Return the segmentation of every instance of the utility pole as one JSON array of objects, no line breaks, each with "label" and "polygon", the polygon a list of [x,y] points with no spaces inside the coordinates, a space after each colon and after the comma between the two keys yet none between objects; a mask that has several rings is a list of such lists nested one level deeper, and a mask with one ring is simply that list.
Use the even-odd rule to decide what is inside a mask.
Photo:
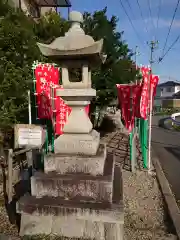
[{"label": "utility pole", "polygon": [[151,173],[151,146],[152,130],[152,107],[153,93],[152,89],[153,90],[151,86],[151,79],[150,75],[151,76],[153,72],[152,67],[153,69],[153,62],[154,64],[153,55],[154,51],[157,47],[158,43],[158,41],[151,41],[151,42],[147,44],[150,46],[150,64],[149,81],[148,85],[149,97],[149,128],[148,145],[148,172]]},{"label": "utility pole", "polygon": [[138,50],[138,46],[136,46],[135,49],[134,56],[135,56],[134,60],[137,67],[137,56],[141,55],[140,54],[140,52]]},{"label": "utility pole", "polygon": [[[137,58],[140,54],[140,52],[138,50],[138,46],[135,47],[134,57],[135,65],[137,71]],[[136,80],[136,85],[137,83],[137,78]]]}]

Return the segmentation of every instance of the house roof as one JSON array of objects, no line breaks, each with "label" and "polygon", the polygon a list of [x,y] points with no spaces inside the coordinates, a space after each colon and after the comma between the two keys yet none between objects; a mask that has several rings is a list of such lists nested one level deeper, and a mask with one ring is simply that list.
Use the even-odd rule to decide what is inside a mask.
[{"label": "house roof", "polygon": [[180,83],[179,83],[172,81],[168,81],[163,83],[162,83],[157,86],[160,87],[169,87],[180,86]]},{"label": "house roof", "polygon": [[70,0],[34,0],[38,6],[45,7],[71,7],[71,3]]}]

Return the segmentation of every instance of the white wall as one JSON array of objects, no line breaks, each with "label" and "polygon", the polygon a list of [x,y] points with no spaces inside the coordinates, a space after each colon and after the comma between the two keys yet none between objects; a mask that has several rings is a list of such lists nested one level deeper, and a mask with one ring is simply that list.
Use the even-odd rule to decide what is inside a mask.
[{"label": "white wall", "polygon": [[180,90],[180,86],[176,86],[175,89],[175,93],[179,92]]},{"label": "white wall", "polygon": [[156,96],[157,97],[171,97],[171,96],[179,91],[180,91],[180,86],[176,86],[174,87],[157,87]]}]

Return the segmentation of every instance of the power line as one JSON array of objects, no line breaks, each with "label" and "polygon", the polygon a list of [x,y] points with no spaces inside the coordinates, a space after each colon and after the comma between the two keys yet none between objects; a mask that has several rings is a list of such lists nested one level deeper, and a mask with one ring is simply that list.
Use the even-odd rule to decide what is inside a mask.
[{"label": "power line", "polygon": [[137,2],[138,7],[140,11],[140,13],[142,20],[145,24],[146,31],[148,34],[148,29],[143,16],[142,10],[140,5],[139,0],[136,0]]},{"label": "power line", "polygon": [[123,4],[122,0],[119,0],[120,3],[129,21],[138,39],[141,43],[141,44],[145,45],[141,39],[137,31],[136,30],[136,29],[130,17],[129,16],[128,11],[127,13],[126,9]]},{"label": "power line", "polygon": [[148,6],[151,20],[153,28],[156,29],[154,23],[152,16],[151,5],[150,4],[150,0],[148,0]]},{"label": "power line", "polygon": [[126,0],[127,4],[129,7],[131,13],[135,20],[135,16],[133,10],[129,1],[130,0]]},{"label": "power line", "polygon": [[163,48],[162,55],[164,54],[164,51],[166,47],[167,43],[170,33],[175,17],[176,13],[177,12],[180,1],[180,0],[178,0],[176,5],[172,19],[168,32],[165,43]]},{"label": "power line", "polygon": [[129,0],[126,0],[127,3],[132,13],[133,13],[132,7],[131,6]]},{"label": "power line", "polygon": [[178,41],[180,38],[180,34],[176,39],[170,46],[167,51],[163,54],[163,56],[159,58],[159,63],[162,62],[162,61],[164,58],[169,52]]},{"label": "power line", "polygon": [[161,12],[162,0],[159,0],[158,14],[157,23],[157,29],[158,31],[159,24],[160,12]]}]

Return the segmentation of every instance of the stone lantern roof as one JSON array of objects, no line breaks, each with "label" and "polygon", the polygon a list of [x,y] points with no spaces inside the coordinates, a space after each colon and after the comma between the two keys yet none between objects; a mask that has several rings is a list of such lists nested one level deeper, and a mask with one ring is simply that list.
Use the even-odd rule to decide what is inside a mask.
[{"label": "stone lantern roof", "polygon": [[43,55],[49,57],[59,60],[64,60],[81,59],[92,60],[93,64],[97,64],[97,62],[104,62],[105,58],[106,57],[102,54],[103,40],[103,39],[96,41],[90,36],[85,34],[84,30],[80,26],[83,22],[83,17],[81,13],[74,11],[72,11],[69,16],[69,18],[72,24],[70,29],[69,30],[65,35],[66,36],[56,38],[51,44],[49,44],[37,43],[38,46],[40,50]]}]

